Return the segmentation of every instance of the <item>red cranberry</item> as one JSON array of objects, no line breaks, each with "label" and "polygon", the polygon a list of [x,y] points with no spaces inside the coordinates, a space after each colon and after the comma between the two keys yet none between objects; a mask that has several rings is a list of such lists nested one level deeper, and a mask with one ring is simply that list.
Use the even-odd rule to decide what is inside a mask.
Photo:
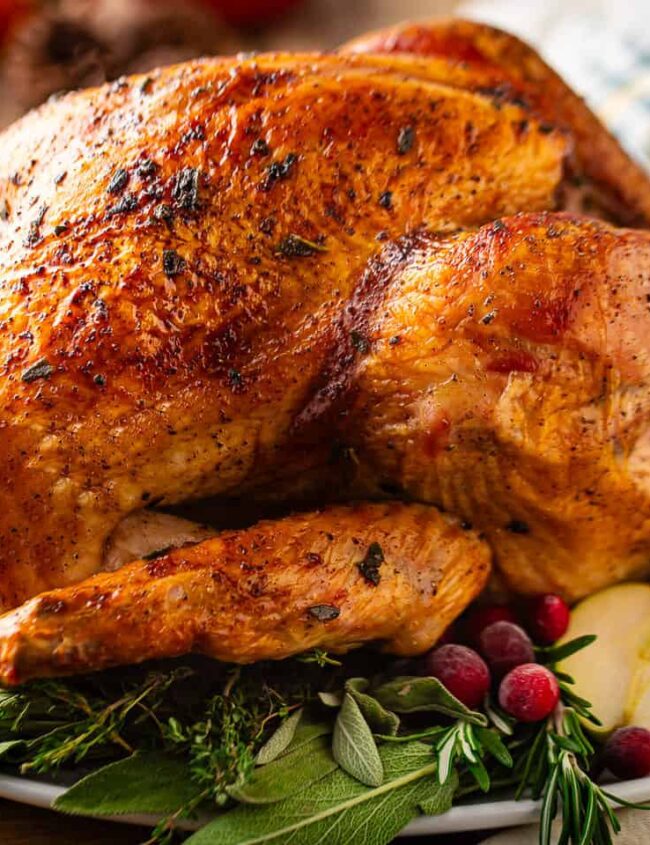
[{"label": "red cranberry", "polygon": [[556,679],[552,672],[545,667],[532,663],[518,666],[505,676],[499,687],[499,703],[505,711],[519,721],[524,722],[535,722],[546,718],[555,708],[559,700],[559,687]]},{"label": "red cranberry", "polygon": [[479,638],[479,651],[486,660],[494,677],[500,679],[515,667],[524,664],[535,662],[535,655],[533,645],[527,634],[520,626],[507,621],[500,621],[490,625],[483,630]]},{"label": "red cranberry", "polygon": [[610,736],[605,746],[603,754],[603,760],[607,768],[617,777],[621,779],[631,779],[643,777],[650,774],[650,731],[644,728],[636,727],[625,727],[617,730]]},{"label": "red cranberry", "polygon": [[490,605],[476,608],[471,612],[466,622],[465,628],[468,641],[474,644],[478,644],[480,636],[483,630],[490,625],[496,622],[505,621],[516,623],[517,618],[515,613],[510,606],[502,605]]},{"label": "red cranberry", "polygon": [[551,594],[547,594],[538,597],[531,602],[528,625],[534,639],[541,644],[549,645],[555,642],[566,633],[569,624],[570,612],[568,605],[561,597]]},{"label": "red cranberry", "polygon": [[490,686],[490,674],[487,666],[481,657],[473,650],[465,646],[453,644],[448,644],[434,650],[427,655],[424,663],[427,674],[436,678],[457,698],[468,707],[473,708],[478,707],[481,703]]}]

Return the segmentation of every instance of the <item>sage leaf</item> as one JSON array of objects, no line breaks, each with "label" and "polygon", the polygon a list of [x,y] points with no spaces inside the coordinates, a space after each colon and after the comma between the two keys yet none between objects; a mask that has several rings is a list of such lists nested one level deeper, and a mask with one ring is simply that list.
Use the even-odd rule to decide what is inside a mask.
[{"label": "sage leaf", "polygon": [[267,741],[260,749],[255,760],[257,765],[263,765],[272,761],[276,758],[290,745],[303,714],[302,708],[288,716]]},{"label": "sage leaf", "polygon": [[383,781],[384,773],[379,752],[370,728],[355,700],[350,693],[346,691],[341,709],[338,714],[333,733],[332,751],[334,758],[343,770],[367,786],[380,786]]},{"label": "sage leaf", "polygon": [[303,716],[295,731],[293,739],[287,748],[282,752],[281,757],[287,754],[297,750],[306,744],[311,742],[315,739],[332,733],[333,727],[331,723],[320,721],[311,721],[307,715]]},{"label": "sage leaf", "polygon": [[273,761],[256,769],[248,781],[227,788],[228,794],[237,801],[249,804],[269,804],[281,801],[317,782],[336,769],[338,765],[331,753],[328,738],[321,736],[306,744],[291,753],[285,754]]},{"label": "sage leaf", "polygon": [[141,753],[107,765],[80,780],[53,803],[55,809],[66,813],[97,816],[135,813],[172,814],[196,798],[201,789],[191,779],[187,765],[181,760],[163,752]]},{"label": "sage leaf", "polygon": [[453,799],[458,788],[459,780],[457,772],[453,771],[451,775],[447,780],[445,784],[432,791],[431,795],[422,800],[419,806],[423,813],[430,816],[443,814],[451,809],[453,803]]},{"label": "sage leaf", "polygon": [[384,735],[393,736],[397,734],[400,724],[400,719],[396,714],[386,709],[372,696],[366,693],[369,683],[365,678],[354,678],[348,680],[345,687],[356,702],[364,718],[374,733]]},{"label": "sage leaf", "polygon": [[450,693],[438,679],[431,677],[407,676],[396,678],[376,688],[372,693],[373,697],[386,708],[397,713],[429,712],[434,711],[456,719],[461,718],[471,723],[483,726],[487,726],[487,719],[483,714],[469,709]]},{"label": "sage leaf", "polygon": [[386,779],[381,786],[369,789],[340,769],[283,802],[265,806],[241,805],[221,815],[187,840],[187,845],[248,845],[266,843],[277,845],[321,845],[325,843],[357,842],[366,845],[387,845],[419,812],[420,806],[434,796],[440,788],[433,777],[437,766],[430,748],[422,743],[415,742],[405,745],[389,745],[381,747],[380,752]]}]

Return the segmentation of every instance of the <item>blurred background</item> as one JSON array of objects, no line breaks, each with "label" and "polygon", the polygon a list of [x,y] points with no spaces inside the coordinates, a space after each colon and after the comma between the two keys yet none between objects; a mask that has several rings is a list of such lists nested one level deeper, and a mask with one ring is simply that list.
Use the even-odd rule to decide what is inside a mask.
[{"label": "blurred background", "polygon": [[207,54],[229,54],[241,51],[284,49],[329,49],[360,32],[404,20],[454,14],[485,21],[513,31],[534,45],[592,105],[634,155],[650,167],[650,0],[0,0],[0,127],[56,92],[97,84],[130,73]]}]

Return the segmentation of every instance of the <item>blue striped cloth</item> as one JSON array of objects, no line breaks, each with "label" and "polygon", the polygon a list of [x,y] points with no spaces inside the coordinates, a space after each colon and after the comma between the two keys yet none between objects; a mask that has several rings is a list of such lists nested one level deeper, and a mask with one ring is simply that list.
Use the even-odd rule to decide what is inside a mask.
[{"label": "blue striped cloth", "polygon": [[573,88],[586,98],[590,105],[616,135],[631,154],[650,169],[650,0],[469,0],[459,7],[459,14],[496,25],[515,33],[533,45]]}]

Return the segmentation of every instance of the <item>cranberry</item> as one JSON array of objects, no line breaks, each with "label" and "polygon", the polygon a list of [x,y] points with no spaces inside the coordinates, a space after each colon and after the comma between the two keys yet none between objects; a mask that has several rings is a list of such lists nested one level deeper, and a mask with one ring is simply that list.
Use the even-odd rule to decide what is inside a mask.
[{"label": "cranberry", "polygon": [[480,656],[474,650],[462,645],[452,644],[447,644],[433,650],[425,658],[424,663],[427,674],[436,678],[458,699],[468,707],[474,708],[480,705],[490,686],[490,675],[488,667]]},{"label": "cranberry", "polygon": [[519,665],[503,678],[499,688],[499,703],[505,711],[519,721],[524,722],[535,722],[544,719],[553,711],[559,700],[559,688],[557,680],[551,671],[544,667],[534,663]]},{"label": "cranberry", "polygon": [[493,675],[499,679],[518,665],[536,662],[533,645],[528,635],[520,626],[507,621],[500,621],[490,625],[483,630],[479,638],[479,651],[486,660]]},{"label": "cranberry", "polygon": [[474,644],[478,643],[482,631],[488,626],[496,622],[505,621],[516,623],[517,619],[515,612],[509,606],[503,605],[489,605],[487,606],[475,608],[470,614],[467,620],[465,629],[468,641]]},{"label": "cranberry", "polygon": [[570,614],[569,607],[561,597],[551,594],[547,594],[538,597],[532,601],[530,605],[528,626],[535,640],[544,645],[549,645],[555,642],[566,633],[569,624]]},{"label": "cranberry", "polygon": [[608,769],[617,777],[621,779],[631,779],[643,777],[650,774],[650,731],[644,728],[636,727],[625,727],[617,730],[610,736],[605,746],[603,754],[603,761]]}]

